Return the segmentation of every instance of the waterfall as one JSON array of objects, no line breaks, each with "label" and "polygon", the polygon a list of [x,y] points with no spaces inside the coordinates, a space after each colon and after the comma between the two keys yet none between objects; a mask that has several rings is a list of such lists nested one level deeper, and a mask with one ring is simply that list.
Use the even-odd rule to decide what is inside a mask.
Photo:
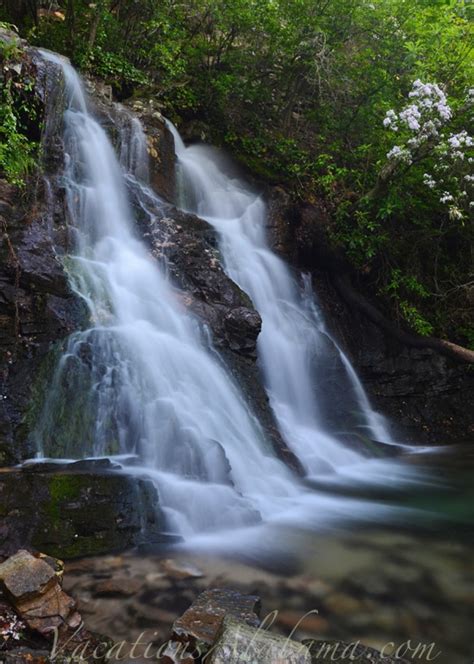
[{"label": "waterfall", "polygon": [[70,225],[74,233],[75,251],[66,261],[73,290],[86,302],[89,312],[89,326],[71,336],[58,363],[35,434],[40,455],[72,458],[118,454],[135,454],[156,480],[162,508],[168,518],[170,529],[185,534],[247,525],[275,514],[302,492],[298,480],[276,456],[236,384],[203,333],[199,322],[182,307],[178,293],[137,235],[126,183],[128,178],[147,178],[146,144],[139,122],[131,119],[123,133],[120,161],[107,135],[90,111],[80,78],[67,61],[47,51],[41,51],[48,66],[61,67],[66,85],[67,106],[64,116],[65,167],[63,177]]},{"label": "waterfall", "polygon": [[[208,221],[218,232],[221,251],[227,273],[249,295],[262,318],[262,329],[258,342],[259,357],[269,397],[282,434],[289,447],[296,453],[309,475],[318,473],[330,466],[334,469],[359,461],[359,454],[344,443],[356,434],[377,441],[390,442],[390,436],[382,417],[373,411],[363,388],[349,360],[328,332],[314,295],[298,284],[286,264],[270,250],[265,236],[266,208],[264,201],[239,179],[226,174],[226,166],[219,151],[204,145],[185,146],[175,127],[168,123],[175,139],[175,147],[178,160],[177,175],[180,205]],[[347,429],[334,423],[329,425],[327,411],[333,407],[338,402],[338,419],[344,411],[351,422]],[[328,394],[327,373],[337,371],[336,387]]]}]

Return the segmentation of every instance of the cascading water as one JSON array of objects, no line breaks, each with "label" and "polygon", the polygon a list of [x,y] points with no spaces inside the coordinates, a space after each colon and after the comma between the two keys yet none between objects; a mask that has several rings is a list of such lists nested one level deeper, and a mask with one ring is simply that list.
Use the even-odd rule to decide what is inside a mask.
[{"label": "cascading water", "polygon": [[122,136],[121,160],[128,172],[122,170],[107,135],[88,110],[88,103],[77,73],[65,60],[44,50],[43,59],[63,69],[68,102],[64,118],[65,170],[63,179],[71,225],[74,230],[76,253],[67,260],[72,287],[89,306],[90,327],[71,336],[59,362],[35,436],[42,454],[75,458],[90,455],[137,454],[149,472],[156,478],[161,502],[172,528],[184,534],[216,528],[242,526],[273,515],[301,492],[298,482],[284,464],[277,459],[239,391],[215,353],[208,349],[198,323],[181,307],[177,294],[134,233],[134,220],[127,195],[126,178],[146,177],[146,154],[143,132],[135,119],[127,127],[127,135]]},{"label": "cascading water", "polygon": [[[328,333],[314,296],[306,289],[300,288],[283,261],[270,251],[265,237],[266,207],[261,197],[250,190],[239,180],[227,175],[219,151],[203,145],[185,146],[175,127],[168,123],[174,137],[178,163],[177,172],[181,206],[205,219],[217,230],[227,273],[251,298],[262,319],[262,330],[258,342],[259,356],[269,396],[283,437],[304,465],[309,475],[319,473],[329,465],[336,469],[360,460],[360,455],[340,442],[347,437],[347,430],[328,426],[326,412],[332,399],[341,402],[338,413],[346,411],[352,421],[350,430],[377,441],[391,442],[382,417],[373,411],[361,384],[348,359]],[[336,392],[328,396],[326,374],[336,366],[339,372]]]}]

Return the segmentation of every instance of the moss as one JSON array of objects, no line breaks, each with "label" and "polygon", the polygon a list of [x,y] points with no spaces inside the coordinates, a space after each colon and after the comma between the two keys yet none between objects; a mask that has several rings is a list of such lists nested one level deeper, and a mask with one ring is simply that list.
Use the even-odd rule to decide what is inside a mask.
[{"label": "moss", "polygon": [[49,487],[50,501],[48,508],[52,520],[61,520],[61,504],[65,502],[79,497],[84,484],[83,479],[81,475],[57,474],[50,477]]}]

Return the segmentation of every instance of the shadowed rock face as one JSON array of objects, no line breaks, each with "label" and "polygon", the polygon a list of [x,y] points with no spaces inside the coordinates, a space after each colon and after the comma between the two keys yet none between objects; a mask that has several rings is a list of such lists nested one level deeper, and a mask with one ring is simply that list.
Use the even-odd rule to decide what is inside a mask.
[{"label": "shadowed rock face", "polygon": [[375,407],[390,418],[398,431],[398,437],[409,442],[426,442],[432,444],[442,444],[466,441],[474,436],[474,373],[471,366],[457,362],[429,349],[412,348],[402,344],[369,320],[363,313],[346,304],[335,287],[333,276],[347,271],[347,261],[330,244],[328,234],[328,211],[320,204],[295,204],[283,189],[276,187],[269,191],[268,200],[269,209],[268,232],[273,249],[292,264],[312,274],[314,286],[329,327],[347,352],[365,386]]},{"label": "shadowed rock face", "polygon": [[26,430],[22,425],[26,411],[32,400],[35,377],[52,344],[60,340],[79,327],[85,313],[84,308],[70,289],[62,260],[70,247],[59,175],[63,160],[62,145],[59,132],[62,118],[61,88],[57,75],[43,66],[34,50],[28,49],[21,52],[19,66],[12,70],[11,77],[26,77],[34,82],[30,102],[38,111],[38,126],[43,125],[41,140],[43,160],[41,165],[42,173],[32,174],[23,190],[0,179],[0,353],[1,359],[0,382],[0,465],[15,463],[31,455],[33,451],[26,443]]}]

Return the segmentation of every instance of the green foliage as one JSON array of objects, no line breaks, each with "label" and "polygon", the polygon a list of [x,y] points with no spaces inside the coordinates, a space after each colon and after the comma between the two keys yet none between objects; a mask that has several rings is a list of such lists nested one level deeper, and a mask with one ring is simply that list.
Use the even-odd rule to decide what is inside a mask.
[{"label": "green foliage", "polygon": [[17,46],[13,43],[7,43],[0,41],[0,64],[3,70],[0,76],[0,80],[3,84],[0,96],[0,172],[12,183],[24,187],[26,177],[36,165],[36,158],[37,144],[29,140],[24,130],[21,119],[26,114],[31,118],[35,119],[35,109],[26,103],[24,93],[31,92],[31,84],[15,82],[14,77],[10,75],[9,63],[18,59],[19,53]]},{"label": "green foliage", "polygon": [[[467,172],[456,163],[438,182],[447,188],[433,192],[424,183],[424,174],[432,174],[442,162],[434,152],[416,156],[409,168],[406,164],[390,170],[386,156],[395,143],[382,124],[388,110],[401,111],[415,79],[438,84],[449,98],[454,115],[447,132],[466,130],[473,113],[463,108],[467,90],[472,86],[473,6],[470,0],[216,0],[56,0],[55,4],[41,0],[30,0],[28,5],[42,10],[34,22],[29,12],[0,18],[14,21],[24,15],[23,30],[34,42],[69,55],[77,66],[110,82],[118,99],[141,94],[152,95],[165,113],[178,123],[196,119],[208,125],[212,141],[225,144],[253,171],[271,182],[282,183],[297,197],[311,202],[322,198],[328,213],[328,229],[333,241],[343,249],[374,291],[384,295],[389,309],[420,333],[467,338],[472,321],[469,291],[472,280],[473,226],[469,221],[470,209],[458,185]],[[448,207],[439,201],[445,191],[452,192],[456,201]],[[400,140],[409,141],[407,130]]]}]

